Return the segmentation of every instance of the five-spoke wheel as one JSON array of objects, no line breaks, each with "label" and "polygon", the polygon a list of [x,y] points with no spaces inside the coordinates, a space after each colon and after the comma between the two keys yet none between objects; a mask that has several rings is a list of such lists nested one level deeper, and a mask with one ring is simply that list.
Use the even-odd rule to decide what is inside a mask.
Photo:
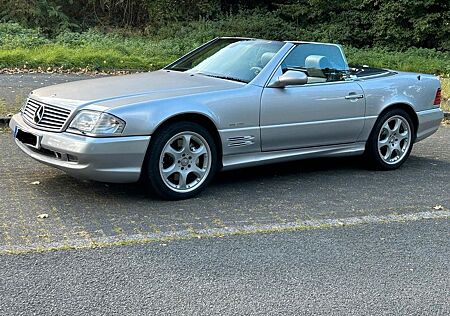
[{"label": "five-spoke wheel", "polygon": [[188,192],[194,190],[201,185],[208,175],[211,169],[211,150],[206,140],[199,134],[192,132],[181,132],[173,137],[167,142],[162,151],[160,157],[160,174],[165,184],[177,192]]},{"label": "five-spoke wheel", "polygon": [[411,151],[413,143],[414,127],[410,117],[407,112],[401,109],[393,109],[382,114],[377,121],[367,143],[366,150],[366,154],[375,168],[385,170],[390,170],[398,168],[407,158]]},{"label": "five-spoke wheel", "polygon": [[217,149],[213,138],[208,130],[204,127],[196,123],[190,122],[177,122],[161,128],[152,138],[146,159],[145,178],[153,188],[155,192],[164,198],[173,200],[189,198],[199,193],[207,184],[211,179],[215,172],[217,167]]},{"label": "five-spoke wheel", "polygon": [[411,143],[411,127],[405,118],[397,115],[396,116],[390,117],[383,125],[379,133],[378,140],[378,150],[381,157],[387,164],[394,164],[401,160],[407,153]]}]

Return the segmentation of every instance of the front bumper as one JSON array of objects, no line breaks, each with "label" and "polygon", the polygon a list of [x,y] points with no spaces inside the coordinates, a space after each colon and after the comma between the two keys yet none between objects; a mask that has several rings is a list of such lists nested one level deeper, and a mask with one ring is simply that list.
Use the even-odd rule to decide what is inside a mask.
[{"label": "front bumper", "polygon": [[417,133],[416,142],[420,141],[428,137],[437,131],[444,117],[443,111],[439,108],[435,108],[429,110],[421,111],[417,112],[418,118],[418,128]]},{"label": "front bumper", "polygon": [[59,169],[77,178],[88,179],[105,182],[125,183],[130,182],[135,182],[139,179],[144,159],[150,140],[150,136],[133,136],[98,138],[89,137],[62,132],[63,133],[48,132],[32,128],[24,122],[20,114],[15,114],[10,121],[10,127],[14,132],[17,127],[24,131],[37,135],[40,139],[41,148],[37,149],[24,144],[16,139],[14,139],[20,149],[35,160]]}]

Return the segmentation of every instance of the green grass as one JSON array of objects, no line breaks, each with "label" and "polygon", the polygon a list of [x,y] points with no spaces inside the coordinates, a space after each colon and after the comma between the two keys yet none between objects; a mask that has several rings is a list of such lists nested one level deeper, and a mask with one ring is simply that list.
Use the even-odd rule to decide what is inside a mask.
[{"label": "green grass", "polygon": [[[69,44],[57,41],[36,46],[20,47],[10,47],[0,46],[0,68],[35,68],[62,67],[67,69],[74,68],[87,68],[93,70],[129,69],[142,70],[154,70],[162,67],[200,44],[200,42],[193,42],[183,39],[168,39],[158,40],[150,38],[136,36],[128,38],[104,35],[107,41],[93,42],[87,42],[82,41]],[[373,67],[377,67],[416,72],[450,75],[450,54],[446,54],[429,50],[412,49],[404,52],[391,52],[380,49],[360,49],[345,47],[346,52],[349,63],[361,65],[366,64]]]},{"label": "green grass", "polygon": [[127,69],[142,70],[152,70],[160,68],[199,44],[199,41],[183,39],[167,39],[161,38],[157,39],[135,35],[125,36],[116,32],[104,33],[93,31],[89,31],[82,33],[65,32],[52,39],[47,38],[40,34],[21,27],[15,24],[0,23],[0,68],[46,68],[50,67],[55,68],[63,67],[67,69],[76,68],[87,68],[93,70]]},{"label": "green grass", "polygon": [[360,49],[349,47],[344,47],[348,61],[351,64],[363,65],[363,64],[378,68],[386,68],[395,70],[425,73],[442,75],[448,77],[450,73],[450,54],[429,49],[425,49],[411,48],[403,52],[386,50],[381,48]]},{"label": "green grass", "polygon": [[[118,32],[103,33],[95,30],[91,30],[83,33],[65,32],[54,38],[48,38],[37,31],[24,28],[17,24],[11,23],[0,23],[0,68],[19,68],[38,69],[57,68],[69,70],[77,70],[81,69],[94,71],[125,70],[152,70],[159,69],[212,37],[220,35],[231,35],[213,25],[198,23],[184,29],[178,28],[173,30],[169,28],[162,30],[158,36],[145,36],[133,34],[124,35]],[[366,64],[373,67],[377,67],[425,73],[438,74],[445,78],[442,82],[443,95],[444,99],[443,106],[445,110],[450,111],[450,78],[450,54],[429,49],[410,48],[401,52],[378,48],[359,49],[345,46],[346,55],[350,64]],[[13,109],[0,101],[0,114],[4,115],[16,111],[16,106]]]},{"label": "green grass", "polygon": [[443,101],[441,105],[441,106],[444,111],[449,111],[450,113],[450,78],[442,78],[441,81],[442,93]]},{"label": "green grass", "polygon": [[20,105],[14,104],[7,104],[4,100],[0,99],[0,117],[6,117],[11,114],[17,113],[20,108]]},{"label": "green grass", "polygon": [[155,50],[129,52],[125,50],[121,51],[120,47],[104,48],[100,48],[87,46],[81,47],[68,47],[58,44],[50,44],[34,48],[19,48],[4,50],[0,50],[0,68],[22,68],[25,66],[28,68],[36,68],[40,67],[45,68],[57,68],[61,67],[67,69],[78,68],[94,70],[128,69],[143,70],[151,70],[160,68],[176,57],[171,53],[162,55],[163,51],[155,49]]},{"label": "green grass", "polygon": [[[136,35],[132,33],[125,35],[119,31],[104,33],[94,30],[90,30],[84,33],[64,32],[53,38],[48,38],[37,31],[24,28],[17,24],[11,23],[0,23],[0,68],[22,67],[33,68],[41,67],[85,68],[97,70],[125,69],[148,70],[158,69],[206,41],[216,36],[232,35],[225,27],[207,22],[198,22],[189,26],[177,25],[177,29],[170,29],[176,26],[168,26],[160,31],[159,35],[149,36]],[[450,54],[429,49],[410,48],[401,52],[380,48],[360,49],[349,47],[344,47],[350,64],[366,64],[370,66],[417,72],[440,74],[446,76],[450,75]],[[240,33],[246,33],[244,28]],[[270,34],[260,34],[265,35],[270,38]]]}]

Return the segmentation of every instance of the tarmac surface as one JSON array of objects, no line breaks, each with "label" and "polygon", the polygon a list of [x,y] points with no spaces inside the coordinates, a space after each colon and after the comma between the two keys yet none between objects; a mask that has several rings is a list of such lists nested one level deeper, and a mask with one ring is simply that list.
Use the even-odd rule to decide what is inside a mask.
[{"label": "tarmac surface", "polygon": [[[57,170],[34,161],[17,149],[7,128],[0,129],[0,315],[314,315],[450,315],[450,309],[450,150],[450,126],[442,126],[435,135],[415,145],[410,158],[399,170],[388,172],[367,171],[363,158],[314,159],[220,173],[203,194],[193,199],[176,202],[162,201],[148,194],[147,189],[137,184],[120,185],[76,180]],[[92,77],[59,75],[0,75],[0,96],[9,108],[17,108],[31,90],[40,86]]]},{"label": "tarmac surface", "polygon": [[62,251],[9,256],[0,256],[0,281],[0,315],[222,315],[450,315],[450,266],[450,229],[448,220],[424,220],[415,222],[379,224],[286,233],[262,234],[139,245],[89,250]]},{"label": "tarmac surface", "polygon": [[[131,235],[143,240],[147,236],[175,236],[181,231],[194,234],[203,230],[247,226],[258,227],[298,223],[310,220],[333,220],[354,217],[411,214],[440,210],[450,211],[450,128],[443,125],[435,135],[415,145],[409,160],[398,171],[384,172],[367,170],[362,158],[319,159],[294,162],[220,173],[203,194],[190,200],[174,202],[160,200],[147,194],[147,189],[138,184],[109,184],[77,180],[60,171],[43,165],[29,158],[18,149],[8,132],[0,134],[0,252],[62,248],[66,246],[92,246],[96,243],[107,243],[110,239],[116,241],[129,241]],[[48,214],[48,219],[37,218],[42,214]]]}]

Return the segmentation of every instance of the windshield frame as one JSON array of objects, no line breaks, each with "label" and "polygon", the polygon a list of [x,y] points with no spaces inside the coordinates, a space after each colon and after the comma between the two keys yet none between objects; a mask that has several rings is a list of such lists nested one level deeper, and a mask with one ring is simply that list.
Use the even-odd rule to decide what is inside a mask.
[{"label": "windshield frame", "polygon": [[190,68],[186,68],[176,69],[177,65],[182,64],[197,55],[201,55],[202,52],[207,51],[210,46],[214,45],[221,41],[227,42],[227,41],[231,44],[244,41],[255,41],[279,43],[280,47],[272,59],[277,59],[274,57],[277,57],[287,43],[282,41],[268,40],[252,38],[240,37],[218,37],[202,45],[183,56],[168,65],[163,68],[163,70],[171,71],[184,72],[218,78],[226,80],[230,80],[246,84],[252,83],[254,81],[260,76],[271,62],[267,63],[262,69],[262,71],[249,80],[243,80],[243,78],[235,78],[225,74],[223,75],[216,73],[201,72],[189,71],[195,67]]}]

